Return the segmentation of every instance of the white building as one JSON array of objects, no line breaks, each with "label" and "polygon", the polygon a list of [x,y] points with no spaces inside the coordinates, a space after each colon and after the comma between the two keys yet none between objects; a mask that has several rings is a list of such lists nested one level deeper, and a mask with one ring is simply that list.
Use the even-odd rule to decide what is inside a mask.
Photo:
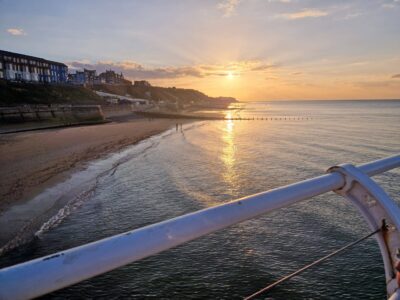
[{"label": "white building", "polygon": [[130,104],[137,105],[149,105],[150,103],[150,101],[146,99],[137,98],[133,98],[128,96],[123,96],[115,94],[108,93],[99,91],[95,91],[97,95],[98,95],[104,98],[111,103],[117,103],[121,101],[129,102]]},{"label": "white building", "polygon": [[66,65],[62,63],[51,61],[36,57],[0,50],[0,78],[8,80],[17,81],[39,82],[46,83],[52,83],[50,82],[61,83],[66,82],[67,78],[67,71],[68,69]]}]

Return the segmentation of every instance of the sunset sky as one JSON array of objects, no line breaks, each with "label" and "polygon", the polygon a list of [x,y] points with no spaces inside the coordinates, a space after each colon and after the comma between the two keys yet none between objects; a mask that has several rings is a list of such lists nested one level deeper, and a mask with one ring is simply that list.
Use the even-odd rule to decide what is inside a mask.
[{"label": "sunset sky", "polygon": [[71,68],[95,68],[99,71],[109,68],[120,71],[129,79],[147,79],[154,85],[183,87],[198,89],[212,96],[232,96],[244,101],[252,100],[299,99],[355,99],[400,98],[400,0],[231,0],[160,0],[138,1],[124,0],[108,1],[0,0],[0,49],[28,54],[66,63]]}]

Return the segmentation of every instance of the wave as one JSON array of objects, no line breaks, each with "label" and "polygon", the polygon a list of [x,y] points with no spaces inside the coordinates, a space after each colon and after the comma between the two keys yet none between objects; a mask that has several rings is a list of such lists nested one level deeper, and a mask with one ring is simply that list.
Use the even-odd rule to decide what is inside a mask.
[{"label": "wave", "polygon": [[[46,232],[58,226],[70,215],[93,197],[101,179],[106,176],[114,176],[120,166],[146,153],[159,145],[160,141],[174,133],[171,129],[165,132],[151,137],[138,143],[119,153],[115,153],[104,159],[94,162],[86,169],[75,174],[78,177],[93,176],[83,182],[80,180],[75,180],[75,186],[71,187],[73,179],[68,180],[60,184],[63,187],[57,186],[53,188],[58,190],[59,195],[51,207],[33,219],[19,230],[12,239],[0,247],[0,256],[14,249],[30,242],[35,238],[39,238]],[[37,197],[45,197],[54,198],[52,191],[46,191]],[[71,189],[73,195],[67,198],[66,193],[71,194]],[[80,172],[84,176],[78,176]]]}]

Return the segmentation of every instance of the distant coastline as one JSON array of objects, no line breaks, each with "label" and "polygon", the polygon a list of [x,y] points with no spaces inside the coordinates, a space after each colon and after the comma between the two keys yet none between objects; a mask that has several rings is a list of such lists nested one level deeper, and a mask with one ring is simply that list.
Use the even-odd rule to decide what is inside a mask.
[{"label": "distant coastline", "polygon": [[291,102],[295,101],[302,102],[337,102],[344,101],[344,102],[359,101],[400,101],[400,97],[399,99],[279,99],[261,100],[257,100],[243,101],[244,103],[249,102]]}]

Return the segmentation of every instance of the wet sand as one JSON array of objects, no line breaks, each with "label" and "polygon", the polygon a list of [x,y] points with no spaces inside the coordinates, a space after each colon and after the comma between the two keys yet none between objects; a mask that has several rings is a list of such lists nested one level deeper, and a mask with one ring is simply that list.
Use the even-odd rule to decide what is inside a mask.
[{"label": "wet sand", "polygon": [[97,125],[33,131],[0,135],[0,256],[5,253],[31,240],[42,225],[51,219],[71,199],[82,197],[82,186],[72,187],[62,197],[51,197],[46,200],[36,196],[53,188],[57,189],[57,184],[67,180],[78,171],[86,169],[90,161],[105,157],[110,153],[114,153],[149,137],[160,133],[172,127],[177,123],[185,123],[189,120],[157,119],[151,120],[129,116],[120,116],[112,119],[112,123]]},{"label": "wet sand", "polygon": [[160,133],[175,125],[177,121],[166,119],[158,119],[150,121],[143,119],[136,119],[118,123],[114,122],[107,124],[37,131],[4,135],[0,135],[0,214],[11,206],[33,198],[45,189],[64,179],[72,172],[80,168],[84,168],[87,162],[101,157],[135,143],[152,135]]}]

